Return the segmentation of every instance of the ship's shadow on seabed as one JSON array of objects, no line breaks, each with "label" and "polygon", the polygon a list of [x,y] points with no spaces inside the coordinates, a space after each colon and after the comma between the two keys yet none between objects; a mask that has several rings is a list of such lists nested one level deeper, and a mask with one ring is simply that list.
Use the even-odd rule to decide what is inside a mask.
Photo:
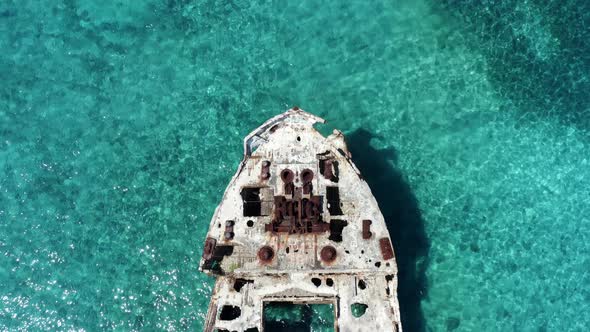
[{"label": "ship's shadow on seabed", "polygon": [[395,168],[397,161],[397,153],[394,148],[376,149],[371,146],[371,140],[376,136],[362,128],[346,135],[346,140],[354,162],[369,185],[384,216],[394,248],[399,272],[399,279],[398,292],[403,330],[411,332],[425,332],[425,321],[421,306],[421,299],[427,295],[427,282],[425,274],[428,263],[428,255],[430,244],[426,235],[422,218],[417,201],[409,185],[404,179],[400,171]]}]

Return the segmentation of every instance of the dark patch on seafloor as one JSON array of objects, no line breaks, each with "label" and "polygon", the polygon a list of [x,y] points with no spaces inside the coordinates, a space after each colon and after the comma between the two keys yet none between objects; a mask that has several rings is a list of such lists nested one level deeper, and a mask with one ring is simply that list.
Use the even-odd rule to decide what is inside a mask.
[{"label": "dark patch on seafloor", "polygon": [[446,323],[447,331],[453,331],[457,329],[460,325],[460,319],[456,317],[449,317],[448,319],[447,317]]},{"label": "dark patch on seafloor", "polygon": [[427,294],[427,282],[425,273],[428,265],[428,255],[430,244],[425,232],[423,219],[415,196],[399,170],[394,167],[397,161],[397,154],[394,148],[376,149],[371,146],[371,139],[376,136],[364,129],[359,129],[347,135],[347,143],[353,159],[376,199],[385,219],[394,247],[399,273],[398,295],[403,329],[407,331],[420,332],[425,331],[425,321],[421,306],[421,301]]},{"label": "dark patch on seafloor", "polygon": [[[484,55],[487,65],[486,72],[489,80],[500,95],[508,98],[523,113],[535,117],[556,116],[566,123],[575,125],[581,129],[590,129],[590,73],[590,29],[586,28],[590,25],[590,1],[573,1],[566,4],[560,1],[550,1],[532,0],[529,4],[516,0],[500,1],[496,2],[464,0],[445,0],[438,2],[432,2],[434,10],[459,26],[454,31],[462,31],[462,36],[475,51]],[[539,26],[547,29],[550,34],[545,35],[539,30]]]}]

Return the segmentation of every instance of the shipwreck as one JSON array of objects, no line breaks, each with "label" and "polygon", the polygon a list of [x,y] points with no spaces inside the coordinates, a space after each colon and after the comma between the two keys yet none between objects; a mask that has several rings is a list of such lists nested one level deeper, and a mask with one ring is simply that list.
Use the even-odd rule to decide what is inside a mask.
[{"label": "shipwreck", "polygon": [[342,133],[336,130],[326,138],[313,127],[316,122],[324,123],[323,119],[295,107],[268,120],[244,139],[244,156],[211,220],[204,246],[200,267],[200,271],[217,276],[205,323],[205,331],[265,331],[264,307],[274,302],[300,304],[332,304],[334,331],[402,331],[397,291],[398,284],[396,259],[384,218],[370,189],[352,160]]}]

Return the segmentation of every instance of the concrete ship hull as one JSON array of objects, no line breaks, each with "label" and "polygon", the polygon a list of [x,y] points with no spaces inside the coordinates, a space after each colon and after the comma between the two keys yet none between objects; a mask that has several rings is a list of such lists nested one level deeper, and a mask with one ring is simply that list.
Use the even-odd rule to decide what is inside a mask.
[{"label": "concrete ship hull", "polygon": [[211,221],[200,265],[200,270],[217,277],[206,321],[205,331],[264,331],[264,304],[276,302],[302,303],[328,303],[334,306],[334,331],[402,331],[397,293],[397,266],[388,231],[376,201],[352,160],[341,132],[337,131],[325,138],[313,127],[313,123],[325,121],[295,107],[267,121],[244,139],[244,157]]}]

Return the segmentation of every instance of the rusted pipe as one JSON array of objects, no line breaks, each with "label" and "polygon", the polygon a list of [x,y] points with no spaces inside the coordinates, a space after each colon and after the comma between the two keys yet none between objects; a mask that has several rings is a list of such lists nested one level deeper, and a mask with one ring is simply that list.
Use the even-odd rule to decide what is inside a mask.
[{"label": "rusted pipe", "polygon": [[262,263],[267,263],[271,262],[274,257],[274,250],[269,246],[264,246],[258,250],[258,257]]},{"label": "rusted pipe", "polygon": [[323,247],[320,253],[321,260],[325,262],[325,263],[329,263],[333,262],[336,258],[337,257],[337,253],[336,249],[332,246],[326,246],[324,247]]}]

